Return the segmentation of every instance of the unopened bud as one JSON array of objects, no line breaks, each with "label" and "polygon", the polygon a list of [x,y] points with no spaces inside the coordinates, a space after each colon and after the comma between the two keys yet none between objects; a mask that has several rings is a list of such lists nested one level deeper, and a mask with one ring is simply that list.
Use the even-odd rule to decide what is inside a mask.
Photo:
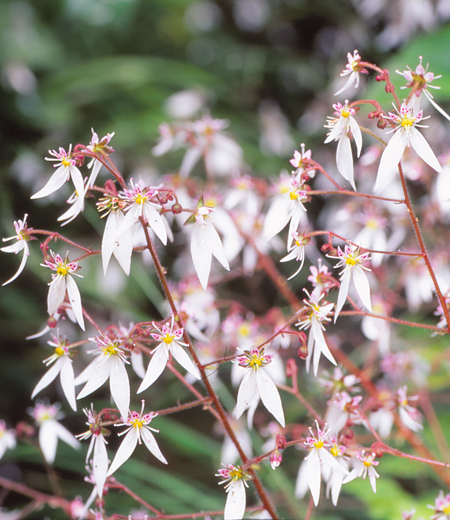
[{"label": "unopened bud", "polygon": [[57,320],[52,316],[48,318],[47,322],[47,326],[51,329],[52,329],[56,328],[57,324]]},{"label": "unopened bud", "polygon": [[381,129],[382,129],[386,128],[387,124],[387,123],[384,119],[380,118],[377,123],[377,127]]},{"label": "unopened bud", "polygon": [[308,349],[306,345],[301,345],[303,346],[299,347],[297,352],[300,359],[306,359],[308,356]]},{"label": "unopened bud", "polygon": [[276,437],[276,450],[285,449],[286,447],[286,439],[283,435],[279,434]]},{"label": "unopened bud", "polygon": [[172,205],[171,210],[173,214],[180,214],[182,211],[182,206],[178,203],[176,203]]},{"label": "unopened bud", "polygon": [[282,456],[280,452],[277,449],[273,451],[270,456],[270,463],[273,470],[274,470],[281,464],[282,460]]}]

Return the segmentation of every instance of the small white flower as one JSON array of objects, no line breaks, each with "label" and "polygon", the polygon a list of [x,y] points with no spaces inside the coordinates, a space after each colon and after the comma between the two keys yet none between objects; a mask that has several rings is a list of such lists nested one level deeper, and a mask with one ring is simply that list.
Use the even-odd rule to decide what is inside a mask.
[{"label": "small white flower", "polygon": [[431,516],[431,520],[449,520],[450,516],[450,494],[444,495],[444,491],[440,491],[438,496],[436,497],[434,505],[428,505],[427,507],[433,510],[435,514]]},{"label": "small white flower", "polygon": [[265,348],[255,348],[250,351],[244,351],[244,355],[237,357],[236,360],[237,364],[247,370],[241,382],[238,393],[235,413],[237,420],[246,409],[256,407],[260,399],[268,410],[284,428],[285,422],[281,399],[277,388],[267,371],[265,367],[271,363],[273,355],[265,354]]},{"label": "small white flower", "polygon": [[422,109],[416,115],[412,109],[404,101],[399,110],[395,107],[397,114],[389,112],[389,119],[398,126],[393,131],[394,133],[382,154],[379,166],[374,190],[379,191],[385,184],[396,170],[407,146],[412,146],[421,159],[425,162],[438,173],[442,173],[442,168],[432,149],[425,139],[416,127],[425,127],[419,123],[424,119]]},{"label": "small white flower", "polygon": [[[92,152],[104,156],[115,151],[113,148],[108,145],[115,133],[116,132],[106,134],[101,140],[96,133],[92,127],[92,137],[90,142],[87,148]],[[102,166],[102,164],[98,159],[94,157],[86,166],[91,169],[91,174],[87,183],[87,189],[92,188],[95,184],[98,174]]]},{"label": "small white flower", "polygon": [[76,161],[73,157],[71,151],[72,146],[71,144],[67,153],[63,148],[59,148],[59,152],[53,150],[49,150],[49,154],[54,157],[46,158],[49,161],[59,161],[54,166],[56,170],[45,186],[30,198],[33,199],[45,197],[56,191],[63,186],[68,179],[72,178],[76,193],[83,201],[85,196],[83,177],[76,165]]},{"label": "small white flower", "polygon": [[194,266],[200,282],[204,290],[206,290],[210,273],[212,257],[213,256],[219,261],[226,270],[230,269],[223,245],[219,236],[213,224],[210,216],[214,209],[203,205],[203,196],[197,206],[197,210],[194,215],[187,220],[185,224],[194,223],[191,239],[191,253]]},{"label": "small white flower", "polygon": [[351,53],[347,53],[347,57],[348,61],[346,68],[340,75],[342,77],[349,76],[346,82],[342,88],[334,94],[335,96],[340,94],[349,88],[355,83],[355,90],[359,85],[359,74],[361,73],[368,74],[368,71],[360,65],[361,58],[357,50],[354,50],[353,56]]},{"label": "small white flower", "polygon": [[46,405],[40,402],[33,408],[28,410],[39,426],[39,443],[44,457],[48,464],[52,464],[55,460],[58,438],[75,449],[80,449],[81,445],[69,431],[57,421],[65,416],[59,410],[60,406],[58,404],[50,405]]},{"label": "small white flower", "polygon": [[361,264],[371,259],[369,253],[360,253],[359,248],[347,246],[346,244],[344,252],[338,246],[337,250],[337,256],[327,255],[330,258],[340,259],[334,268],[344,267],[340,274],[340,288],[334,316],[335,323],[343,306],[347,298],[351,281],[353,280],[356,290],[364,306],[372,313],[372,309],[370,295],[370,286],[365,271],[369,269]]},{"label": "small white flower", "polygon": [[108,476],[112,475],[119,467],[129,459],[135,449],[137,444],[143,441],[148,449],[157,459],[166,464],[168,463],[160,450],[152,433],[160,431],[148,426],[150,423],[158,414],[153,412],[144,415],[143,412],[146,401],[142,401],[142,406],[140,414],[132,410],[126,420],[124,418],[122,424],[117,424],[114,426],[125,426],[129,428],[118,435],[126,435],[119,448],[108,472]]},{"label": "small white flower", "polygon": [[303,235],[299,235],[298,232],[294,232],[293,237],[293,241],[292,245],[288,249],[289,253],[279,261],[282,262],[286,262],[294,259],[299,262],[299,266],[295,273],[288,278],[288,281],[295,277],[301,270],[304,264],[305,256],[305,247],[310,241],[309,237],[305,239]]},{"label": "small white flower", "polygon": [[125,364],[129,362],[126,359],[124,350],[119,348],[120,342],[111,340],[107,335],[90,339],[96,343],[98,348],[93,352],[97,356],[75,380],[75,386],[87,382],[76,398],[79,399],[86,397],[103,385],[109,377],[111,395],[120,413],[123,418],[128,416],[130,401],[130,386]]},{"label": "small white flower", "polygon": [[63,339],[53,336],[53,341],[46,342],[55,349],[54,354],[43,361],[48,366],[54,363],[52,367],[46,372],[34,388],[31,398],[32,400],[41,391],[54,381],[59,374],[62,388],[67,400],[74,411],[77,411],[75,396],[74,373],[69,349],[67,346],[67,339]]},{"label": "small white flower", "polygon": [[0,250],[7,253],[12,253],[16,254],[23,250],[23,254],[21,262],[19,267],[16,273],[8,280],[2,284],[4,286],[15,280],[19,276],[23,270],[25,266],[28,257],[30,253],[29,250],[28,241],[30,240],[30,236],[26,233],[27,229],[26,219],[28,215],[26,213],[23,221],[19,220],[14,222],[15,232],[16,230],[16,235],[6,238],[2,238],[3,242],[9,241],[14,239],[18,240],[14,244],[1,248]]},{"label": "small white flower", "polygon": [[154,350],[144,378],[139,388],[137,394],[145,390],[156,381],[163,371],[169,358],[169,353],[191,374],[197,379],[201,379],[200,373],[184,349],[188,345],[180,340],[183,336],[184,328],[173,331],[174,323],[174,318],[172,318],[170,326],[165,325],[160,329],[153,321],[152,326],[159,332],[151,334],[153,338],[160,342],[158,346]]},{"label": "small white flower", "polygon": [[[63,260],[59,254],[56,254],[51,251],[51,255],[53,258],[53,262],[49,260],[45,260],[45,264],[40,264],[44,267],[48,267],[57,273],[52,275],[53,279],[49,284],[49,291],[47,300],[48,314],[53,316],[58,310],[63,303],[67,291],[71,307],[74,313],[78,323],[83,330],[85,330],[81,301],[81,297],[77,286],[72,276],[78,269],[78,262],[69,262],[68,257]],[[83,277],[80,275],[76,274],[76,276]]]},{"label": "small white flower", "polygon": [[296,325],[301,330],[305,330],[310,329],[307,346],[308,352],[306,360],[306,370],[309,372],[311,360],[313,357],[314,375],[317,376],[320,357],[322,352],[335,366],[336,362],[329,349],[326,343],[323,333],[325,329],[322,322],[331,320],[327,317],[335,304],[325,302],[322,306],[318,304],[324,295],[317,297],[314,293],[310,295],[307,293],[309,297],[309,301],[303,300],[310,309],[307,314],[302,316],[302,318]]},{"label": "small white flower", "polygon": [[218,483],[220,484],[218,485],[226,483],[225,488],[227,494],[227,498],[224,513],[224,520],[239,520],[243,518],[245,513],[246,501],[245,487],[249,486],[245,481],[251,478],[249,474],[242,470],[240,466],[234,466],[230,464],[218,470],[217,476],[224,478],[224,480]]},{"label": "small white flower", "polygon": [[413,431],[418,431],[423,429],[423,425],[419,422],[422,417],[418,410],[409,404],[409,402],[418,400],[418,396],[413,396],[407,397],[406,393],[407,389],[406,385],[401,387],[397,391],[397,396],[398,410],[399,416],[404,425],[408,428]]},{"label": "small white flower", "polygon": [[340,103],[332,104],[338,118],[329,118],[326,127],[331,129],[324,143],[328,143],[332,141],[338,141],[336,156],[337,168],[339,172],[351,185],[356,192],[354,173],[353,160],[350,136],[354,139],[357,149],[357,156],[360,156],[362,145],[362,134],[358,124],[354,118],[355,109],[350,107],[347,99],[344,105]]},{"label": "small white flower", "polygon": [[358,477],[364,478],[368,477],[372,488],[375,494],[376,492],[376,478],[380,477],[375,468],[379,463],[379,462],[375,460],[376,455],[373,453],[369,455],[365,455],[365,451],[363,451],[357,455],[357,461],[355,466],[348,476],[344,479],[343,483],[347,483],[353,480]]}]

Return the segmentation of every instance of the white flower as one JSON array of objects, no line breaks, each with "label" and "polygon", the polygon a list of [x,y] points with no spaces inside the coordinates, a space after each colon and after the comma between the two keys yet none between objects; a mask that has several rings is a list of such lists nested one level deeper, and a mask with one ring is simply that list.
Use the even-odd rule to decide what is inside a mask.
[{"label": "white flower", "polygon": [[58,161],[58,163],[53,166],[57,169],[44,187],[30,198],[33,199],[45,197],[58,190],[71,177],[77,194],[84,200],[84,195],[85,195],[83,178],[81,173],[76,166],[76,161],[73,157],[71,151],[72,146],[71,144],[67,153],[63,148],[59,148],[59,152],[50,149],[48,153],[54,157],[45,159],[49,161]]},{"label": "white flower", "polygon": [[420,421],[421,416],[417,409],[411,406],[409,402],[418,400],[418,396],[413,396],[407,397],[406,393],[407,391],[407,387],[402,385],[397,391],[397,399],[399,416],[404,425],[408,428],[413,431],[418,431],[424,428]]},{"label": "white flower", "polygon": [[164,324],[161,330],[153,321],[152,326],[159,332],[151,334],[153,338],[160,342],[158,346],[154,350],[144,378],[139,388],[137,394],[145,390],[156,381],[163,371],[169,358],[169,353],[191,374],[198,379],[202,379],[200,373],[184,349],[188,345],[180,340],[183,336],[184,328],[173,331],[174,323],[174,318],[172,317],[170,327]]},{"label": "white flower", "polygon": [[120,413],[123,418],[128,416],[130,401],[130,386],[125,364],[129,362],[125,359],[125,351],[119,348],[120,341],[113,341],[105,335],[90,339],[97,344],[98,349],[93,351],[97,356],[75,380],[75,386],[87,382],[76,398],[81,399],[92,393],[105,383],[109,377],[111,395]]},{"label": "white flower", "polygon": [[[116,132],[106,134],[101,140],[96,133],[92,127],[91,129],[92,133],[92,137],[87,149],[94,153],[99,155],[104,156],[115,151],[113,148],[108,145],[115,133]],[[93,187],[95,185],[96,179],[101,168],[103,164],[97,158],[93,157],[91,161],[87,165],[88,168],[92,169],[87,185],[88,189]]]},{"label": "white flower", "polygon": [[28,257],[30,253],[29,250],[28,241],[30,240],[30,236],[26,233],[27,227],[26,220],[28,215],[26,213],[23,221],[19,220],[14,222],[14,226],[16,233],[14,236],[1,239],[5,242],[15,239],[18,241],[13,244],[2,248],[0,250],[7,253],[12,253],[16,254],[23,250],[23,254],[21,262],[19,267],[16,273],[8,280],[2,284],[3,286],[8,284],[16,279],[20,275],[24,268]]},{"label": "white flower", "polygon": [[328,257],[340,260],[334,268],[344,267],[340,274],[340,288],[334,316],[334,322],[336,322],[338,316],[347,298],[351,280],[353,280],[356,290],[364,306],[372,313],[372,309],[370,295],[370,285],[364,270],[370,270],[362,265],[360,265],[370,259],[369,253],[360,253],[359,248],[346,245],[344,252],[338,246],[337,253],[338,256],[327,255]]},{"label": "white flower", "polygon": [[369,455],[365,455],[365,451],[363,451],[357,455],[357,462],[354,468],[346,478],[345,478],[343,483],[347,483],[353,480],[358,477],[360,477],[364,479],[368,476],[372,488],[375,494],[376,492],[376,478],[380,477],[375,468],[379,463],[379,462],[375,460],[376,455],[373,453]]},{"label": "white flower", "polygon": [[307,314],[302,316],[302,319],[296,325],[301,330],[310,329],[307,346],[308,352],[306,360],[306,368],[309,373],[311,359],[314,358],[314,375],[317,375],[320,356],[321,352],[336,366],[336,362],[329,349],[326,343],[323,333],[325,329],[322,322],[331,320],[327,316],[331,311],[335,304],[324,302],[324,305],[320,306],[319,303],[324,294],[318,297],[314,294],[308,295],[310,300],[302,300],[310,309]]},{"label": "white flower", "polygon": [[444,495],[444,491],[440,491],[438,496],[436,497],[434,505],[428,505],[427,507],[433,510],[435,514],[431,516],[431,520],[449,520],[450,516],[450,494]]},{"label": "white flower", "polygon": [[[48,312],[49,315],[54,315],[63,303],[67,291],[71,307],[74,313],[78,323],[83,330],[85,330],[81,301],[81,297],[77,286],[72,276],[78,269],[78,262],[69,262],[68,256],[63,261],[59,254],[56,254],[51,251],[51,255],[55,261],[45,260],[45,264],[40,264],[45,267],[48,267],[57,273],[52,275],[53,279],[49,284],[49,290],[47,302]],[[81,275],[75,275],[81,277]]]},{"label": "white flower", "polygon": [[134,411],[130,412],[128,418],[123,420],[123,424],[117,424],[114,426],[126,426],[129,428],[118,435],[126,435],[119,448],[108,472],[108,476],[112,475],[121,465],[129,459],[136,447],[137,443],[141,444],[142,440],[148,449],[157,459],[166,464],[168,463],[160,450],[152,433],[160,431],[148,426],[154,417],[159,414],[153,412],[143,415],[145,401],[142,401],[142,406],[140,414]]},{"label": "white flower", "polygon": [[310,448],[310,452],[305,459],[307,462],[307,474],[308,482],[315,506],[317,506],[319,501],[321,484],[322,472],[324,472],[328,478],[331,471],[341,472],[345,477],[349,472],[336,459],[328,450],[332,445],[326,438],[330,430],[328,429],[321,430],[316,420],[317,432],[317,437],[313,432],[311,428],[309,428],[311,436],[304,441],[304,445],[308,448]]},{"label": "white flower", "polygon": [[[61,226],[64,226],[74,220],[84,208],[84,194],[80,195],[75,190],[66,202],[71,205],[69,209],[62,215],[57,219],[58,222],[62,222]],[[87,178],[84,185],[87,186]]]},{"label": "white flower", "polygon": [[85,432],[75,437],[82,440],[92,438],[86,456],[86,462],[89,462],[90,455],[93,454],[92,467],[92,472],[96,486],[95,488],[99,497],[103,496],[103,490],[107,476],[108,470],[108,456],[106,448],[107,443],[103,435],[104,431],[106,434],[108,430],[103,430],[101,418],[95,412],[91,403],[91,409],[85,409],[83,410],[89,421],[86,423],[90,428]]},{"label": "white flower", "polygon": [[398,126],[394,129],[394,133],[382,154],[379,166],[374,190],[379,191],[385,184],[396,170],[407,146],[412,146],[416,152],[428,165],[439,173],[442,173],[442,168],[430,146],[416,127],[424,127],[419,122],[424,119],[422,109],[416,115],[412,109],[404,101],[399,111],[395,106],[397,114],[389,112],[389,119]]},{"label": "white flower", "polygon": [[77,411],[75,396],[74,373],[69,349],[67,346],[67,340],[53,336],[53,341],[46,342],[55,349],[54,354],[43,361],[48,366],[54,363],[52,367],[46,372],[34,388],[31,398],[32,400],[41,391],[54,381],[59,374],[62,388],[67,400],[74,411]]},{"label": "white flower", "polygon": [[239,520],[243,518],[245,513],[246,501],[245,487],[249,487],[245,480],[250,479],[250,475],[243,471],[241,467],[229,464],[218,470],[217,476],[224,478],[224,480],[218,483],[220,484],[226,483],[225,488],[227,494],[227,498],[224,513],[224,520]]},{"label": "white flower", "polygon": [[194,266],[200,282],[204,290],[206,290],[210,273],[212,257],[213,256],[219,261],[226,270],[229,270],[229,266],[222,243],[219,236],[212,223],[210,215],[213,211],[213,208],[203,206],[203,196],[197,206],[197,210],[194,215],[187,220],[186,224],[194,223],[191,239],[191,253]]},{"label": "white flower", "polygon": [[360,65],[361,58],[357,50],[354,50],[353,56],[351,53],[347,53],[347,57],[348,61],[346,68],[340,75],[342,77],[349,76],[346,82],[342,88],[334,94],[335,96],[340,94],[349,88],[355,83],[355,90],[359,85],[359,74],[362,73],[368,74],[368,71]]},{"label": "white flower", "polygon": [[59,411],[60,406],[58,404],[50,405],[46,405],[43,403],[37,403],[35,407],[28,410],[39,426],[39,443],[45,459],[48,464],[52,464],[55,460],[58,438],[75,449],[80,449],[81,445],[71,433],[57,421],[65,416]]},{"label": "white flower", "polygon": [[278,390],[265,367],[271,363],[273,355],[265,354],[265,348],[255,348],[250,351],[244,351],[244,355],[237,357],[236,362],[242,367],[247,370],[241,382],[238,393],[235,413],[237,420],[247,408],[255,408],[260,398],[268,410],[283,427],[285,426],[284,414],[281,401]]},{"label": "white flower", "polygon": [[332,104],[336,114],[340,118],[329,118],[326,127],[331,129],[324,143],[328,143],[332,141],[338,141],[336,157],[338,171],[351,185],[356,192],[356,188],[354,178],[353,157],[351,147],[350,136],[354,139],[357,149],[357,156],[360,156],[362,145],[362,135],[358,124],[352,116],[356,113],[354,108],[349,107],[349,103],[346,99],[344,106],[340,103]]},{"label": "white flower", "polygon": [[16,438],[14,430],[8,430],[4,421],[0,419],[0,459],[2,458],[7,449],[14,449],[16,445]]},{"label": "white flower", "polygon": [[305,247],[310,241],[309,237],[305,239],[303,235],[299,235],[298,232],[294,232],[293,237],[293,242],[288,250],[290,252],[286,256],[281,259],[280,262],[286,262],[294,259],[299,262],[299,266],[295,273],[288,278],[288,281],[295,277],[301,270],[304,264],[305,256]]},{"label": "white flower", "polygon": [[276,187],[278,193],[273,199],[268,211],[264,222],[263,237],[268,241],[277,234],[289,223],[289,227],[287,247],[288,251],[294,240],[293,235],[302,221],[305,221],[306,210],[303,203],[308,201],[307,192],[304,188],[303,183],[299,181],[297,176],[289,176],[281,175]]}]

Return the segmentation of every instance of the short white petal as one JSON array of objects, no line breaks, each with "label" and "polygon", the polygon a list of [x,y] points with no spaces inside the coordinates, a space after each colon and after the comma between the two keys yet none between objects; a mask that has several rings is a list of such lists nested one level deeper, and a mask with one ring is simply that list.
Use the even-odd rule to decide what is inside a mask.
[{"label": "short white petal", "polygon": [[227,491],[227,498],[224,513],[224,520],[239,520],[243,518],[245,513],[246,501],[245,486],[243,481],[240,479],[231,483]]},{"label": "short white petal", "polygon": [[198,379],[202,379],[199,371],[185,350],[179,345],[174,342],[170,349],[172,354],[178,363],[186,370],[191,374]]},{"label": "short white petal", "polygon": [[145,376],[137,392],[140,393],[148,388],[152,384],[156,381],[163,371],[167,363],[168,359],[168,352],[164,344],[162,344],[156,348],[149,363]]},{"label": "short white petal", "polygon": [[236,416],[237,420],[242,414],[249,406],[254,396],[257,389],[256,384],[256,378],[254,373],[252,369],[247,369],[247,371],[243,378],[239,388],[237,399],[237,403],[235,411]]},{"label": "short white petal", "polygon": [[262,402],[267,409],[276,419],[280,423],[282,427],[285,427],[285,419],[281,399],[277,387],[267,373],[264,368],[256,370],[256,378],[257,388]]},{"label": "short white petal", "polygon": [[110,377],[110,388],[112,397],[115,403],[118,408],[122,418],[126,420],[128,417],[130,402],[130,387],[128,375],[123,361],[115,354],[112,358]]},{"label": "short white petal", "polygon": [[382,155],[379,165],[374,191],[377,191],[384,186],[387,181],[396,170],[400,161],[401,161],[404,151],[408,143],[408,138],[406,134],[403,130],[397,130],[391,138]]},{"label": "short white petal", "polygon": [[74,313],[78,323],[83,330],[85,330],[82,307],[81,302],[81,298],[80,293],[75,281],[72,276],[66,274],[67,287],[67,291],[72,309]]},{"label": "short white petal", "polygon": [[31,398],[32,399],[42,390],[52,383],[59,373],[62,367],[63,358],[59,358],[42,377],[37,384],[34,389],[32,393]]},{"label": "short white petal", "polygon": [[369,281],[365,272],[361,267],[356,267],[353,271],[353,281],[359,296],[362,302],[367,309],[372,312],[371,300],[370,293],[370,286]]},{"label": "short white petal", "polygon": [[157,459],[166,464],[167,464],[167,461],[161,452],[155,438],[151,432],[144,426],[141,430],[141,437],[143,441],[148,449]]},{"label": "short white petal", "polygon": [[49,315],[53,315],[57,311],[59,307],[64,301],[65,296],[66,292],[66,283],[64,277],[58,275],[51,283],[49,287],[49,291],[47,300],[48,312]]},{"label": "short white petal", "polygon": [[121,465],[129,459],[135,449],[136,445],[138,441],[138,433],[137,429],[133,427],[125,436],[122,442],[117,451],[114,459],[108,471],[107,475],[109,476],[113,474]]},{"label": "short white petal", "polygon": [[205,291],[206,290],[210,273],[212,256],[208,241],[208,236],[205,229],[203,229],[200,225],[196,224],[193,230],[191,240],[191,253],[194,266],[201,285]]},{"label": "short white petal", "polygon": [[442,173],[442,168],[439,162],[430,146],[426,140],[423,136],[416,128],[411,128],[410,143],[418,155],[432,168],[439,173]]}]

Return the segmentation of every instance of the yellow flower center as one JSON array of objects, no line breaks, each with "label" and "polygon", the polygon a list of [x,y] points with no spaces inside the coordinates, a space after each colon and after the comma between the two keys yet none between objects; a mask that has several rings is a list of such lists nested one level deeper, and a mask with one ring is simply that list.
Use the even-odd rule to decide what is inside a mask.
[{"label": "yellow flower center", "polygon": [[323,441],[317,441],[314,443],[314,447],[318,449],[320,449],[324,447],[324,445]]},{"label": "yellow flower center", "polygon": [[289,196],[290,196],[291,201],[292,200],[297,200],[299,196],[297,192],[295,191],[291,191]]},{"label": "yellow flower center", "polygon": [[402,117],[401,126],[404,128],[409,128],[413,126],[414,124],[415,119],[414,118],[404,117],[403,119]]},{"label": "yellow flower center", "polygon": [[358,264],[358,259],[356,259],[351,255],[349,255],[345,262],[348,265],[353,266]]},{"label": "yellow flower center", "polygon": [[147,197],[141,194],[140,194],[136,197],[135,201],[137,204],[141,204],[145,203],[148,199]]},{"label": "yellow flower center", "polygon": [[64,276],[68,274],[68,270],[67,267],[63,266],[59,266],[56,271],[57,274],[60,275]]},{"label": "yellow flower center", "polygon": [[234,481],[236,481],[243,478],[243,474],[242,470],[239,469],[235,469],[230,471],[230,478]]},{"label": "yellow flower center", "polygon": [[350,113],[348,109],[343,109],[341,112],[341,117],[345,117],[345,118],[350,116]]},{"label": "yellow flower center", "polygon": [[262,361],[260,357],[256,355],[254,355],[251,360],[249,360],[248,366],[252,367],[253,368],[258,368],[262,365]]},{"label": "yellow flower center", "polygon": [[102,352],[103,351],[105,355],[109,355],[109,356],[118,354],[118,350],[116,346],[114,344],[110,344],[107,346],[102,348]]},{"label": "yellow flower center", "polygon": [[442,509],[442,512],[447,515],[449,515],[450,513],[450,504],[446,506]]},{"label": "yellow flower center", "polygon": [[372,465],[372,461],[371,461],[365,460],[367,461],[363,461],[363,465],[367,467],[370,467]]},{"label": "yellow flower center", "polygon": [[71,166],[72,164],[71,160],[67,159],[69,158],[64,158],[61,162],[62,165],[66,167]]},{"label": "yellow flower center", "polygon": [[248,324],[244,323],[246,324],[241,324],[238,328],[238,332],[240,336],[248,336],[250,332],[250,328]]},{"label": "yellow flower center", "polygon": [[173,342],[173,337],[169,334],[165,334],[163,338],[163,342],[166,344],[169,344]]},{"label": "yellow flower center", "polygon": [[367,221],[366,226],[367,227],[370,229],[377,229],[378,227],[378,223],[375,218],[374,220],[373,218]]},{"label": "yellow flower center", "polygon": [[64,351],[63,348],[59,347],[56,347],[55,349],[55,353],[57,356],[61,356],[64,355]]},{"label": "yellow flower center", "polygon": [[335,446],[334,446],[330,449],[330,453],[335,457],[336,457],[340,456],[340,452],[339,449]]},{"label": "yellow flower center", "polygon": [[132,420],[132,424],[133,428],[139,428],[143,427],[143,423],[140,418],[139,418]]}]

